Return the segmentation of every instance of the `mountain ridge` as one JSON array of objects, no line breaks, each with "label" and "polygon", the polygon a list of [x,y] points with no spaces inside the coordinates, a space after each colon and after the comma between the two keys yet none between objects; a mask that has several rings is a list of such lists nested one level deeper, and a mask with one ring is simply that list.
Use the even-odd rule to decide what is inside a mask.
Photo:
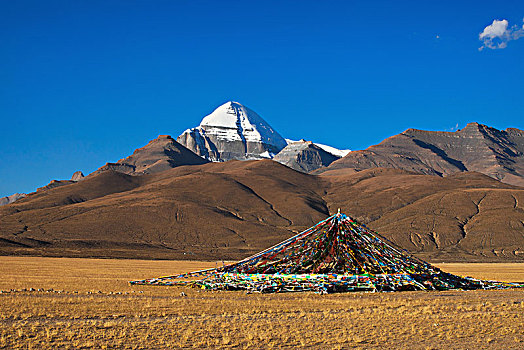
[{"label": "mountain ridge", "polygon": [[334,162],[327,167],[318,171],[319,172],[342,168],[350,168],[359,171],[375,167],[385,167],[402,169],[427,174],[442,176],[450,175],[456,172],[471,171],[477,171],[507,183],[524,186],[524,131],[514,128],[510,128],[501,131],[485,125],[474,122],[467,124],[465,128],[454,132],[430,131],[410,129],[388,138],[376,145],[371,146],[364,150],[350,152],[344,157]]}]

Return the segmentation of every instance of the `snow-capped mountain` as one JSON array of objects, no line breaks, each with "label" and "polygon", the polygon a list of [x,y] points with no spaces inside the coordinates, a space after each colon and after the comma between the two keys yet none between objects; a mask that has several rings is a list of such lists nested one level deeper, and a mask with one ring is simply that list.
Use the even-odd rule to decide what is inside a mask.
[{"label": "snow-capped mountain", "polygon": [[199,126],[186,130],[177,138],[178,142],[202,157],[214,161],[225,161],[233,159],[246,160],[252,159],[271,158],[285,147],[288,143],[274,129],[255,112],[237,102],[229,101],[216,109],[202,120]]}]

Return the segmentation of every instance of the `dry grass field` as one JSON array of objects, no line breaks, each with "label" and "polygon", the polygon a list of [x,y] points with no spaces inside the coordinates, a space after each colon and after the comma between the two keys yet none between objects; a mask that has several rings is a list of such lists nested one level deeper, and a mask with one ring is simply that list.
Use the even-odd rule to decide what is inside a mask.
[{"label": "dry grass field", "polygon": [[[23,257],[0,257],[0,349],[85,349],[89,348],[162,349],[186,348],[286,348],[335,349],[343,348],[462,349],[524,349],[524,290],[375,293],[360,293],[321,295],[310,293],[264,295],[239,292],[208,292],[179,287],[129,286],[127,281],[215,266],[214,263],[196,262],[83,259]],[[440,264],[442,268],[450,272],[490,279],[524,281],[524,264]]]}]

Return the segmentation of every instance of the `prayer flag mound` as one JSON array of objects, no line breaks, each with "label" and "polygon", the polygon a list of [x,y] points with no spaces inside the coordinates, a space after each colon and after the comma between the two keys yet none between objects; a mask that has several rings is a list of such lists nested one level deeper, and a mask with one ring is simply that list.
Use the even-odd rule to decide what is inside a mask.
[{"label": "prayer flag mound", "polygon": [[323,293],[359,291],[379,292],[379,291],[472,289],[515,288],[524,287],[524,284],[477,280],[472,278],[453,275],[442,271],[438,268],[411,255],[406,251],[396,247],[391,243],[355,220],[339,212],[308,229],[276,245],[238,262],[217,268],[198,271],[183,274],[129,282],[133,284],[166,285],[185,285],[210,290],[245,290],[249,292],[263,292],[267,293],[312,291]]}]

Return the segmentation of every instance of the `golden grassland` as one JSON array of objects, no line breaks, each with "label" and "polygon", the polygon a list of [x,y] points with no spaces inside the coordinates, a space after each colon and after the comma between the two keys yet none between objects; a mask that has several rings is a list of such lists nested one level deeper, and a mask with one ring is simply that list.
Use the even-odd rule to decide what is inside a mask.
[{"label": "golden grassland", "polygon": [[[524,348],[524,290],[375,293],[355,293],[320,295],[312,293],[278,294],[247,294],[243,292],[209,292],[180,287],[131,286],[126,281],[183,272],[208,267],[214,267],[216,263],[200,262],[124,260],[20,257],[0,257],[0,349],[40,349],[53,348],[68,349],[97,348],[156,349],[191,348],[288,348],[333,349],[351,348],[456,349],[511,349]],[[487,279],[524,281],[524,264],[439,264],[445,271]]]}]

